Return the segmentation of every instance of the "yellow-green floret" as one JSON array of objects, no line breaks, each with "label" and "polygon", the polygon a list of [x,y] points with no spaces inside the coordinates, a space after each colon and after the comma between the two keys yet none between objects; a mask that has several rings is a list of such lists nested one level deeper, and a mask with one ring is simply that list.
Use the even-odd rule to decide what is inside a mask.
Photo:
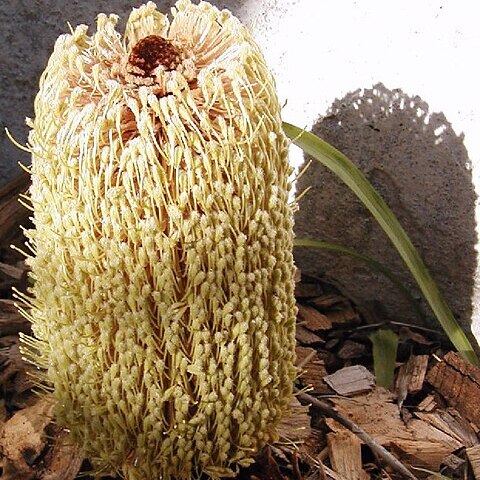
[{"label": "yellow-green floret", "polygon": [[45,373],[44,381],[53,391],[58,422],[68,428],[98,472],[116,473],[128,479],[190,479],[206,473],[214,477],[229,475],[240,465],[247,465],[261,446],[275,438],[275,428],[290,403],[294,376],[294,334],[295,318],[292,211],[288,203],[290,168],[287,159],[287,141],[281,129],[280,109],[273,80],[262,55],[246,28],[232,15],[203,2],[178,1],[169,21],[151,2],[132,11],[123,37],[116,30],[117,16],[98,15],[97,31],[90,37],[84,25],[59,38],[40,82],[29,140],[32,151],[32,201],[35,227],[26,233],[33,253],[28,259],[34,283],[24,298],[34,335],[23,339],[24,351]]}]

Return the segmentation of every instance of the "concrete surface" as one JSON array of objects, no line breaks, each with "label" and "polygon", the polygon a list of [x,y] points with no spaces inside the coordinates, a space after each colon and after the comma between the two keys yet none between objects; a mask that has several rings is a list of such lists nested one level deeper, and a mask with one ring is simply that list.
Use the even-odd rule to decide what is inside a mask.
[{"label": "concrete surface", "polygon": [[[476,241],[474,213],[475,197],[467,152],[461,136],[456,135],[444,114],[431,112],[427,103],[419,97],[411,97],[398,89],[390,90],[380,83],[371,89],[359,90],[335,101],[327,114],[314,125],[313,132],[339,148],[364,172],[377,190],[391,207],[423,258],[460,323],[469,331],[472,312],[473,281],[476,257],[474,248]],[[414,294],[415,298],[422,299],[421,295],[398,254],[374,219],[352,192],[324,167],[315,162],[297,182],[297,190],[302,191],[309,186],[314,186],[300,201],[296,221],[297,236],[307,238],[316,238],[348,245],[388,266]],[[295,259],[305,273],[321,274],[334,279],[341,288],[374,321],[391,320],[412,323],[420,321],[414,308],[389,280],[366,265],[346,256],[307,249],[298,249]],[[432,329],[437,326],[425,303],[420,302]]]},{"label": "concrete surface", "polygon": [[[363,162],[368,159],[359,150],[369,153],[374,180],[394,205],[400,190],[408,207],[401,218],[411,218],[409,229],[420,228],[419,247],[434,264],[443,256],[437,275],[457,271],[457,278],[464,277],[456,290],[447,283],[446,294],[452,297],[463,291],[454,307],[467,325],[472,317],[475,328],[480,329],[477,287],[474,280],[479,274],[471,249],[476,240],[472,183],[478,185],[480,158],[480,74],[475,61],[480,47],[480,31],[477,26],[480,10],[479,2],[448,2],[440,0],[405,0],[388,9],[382,0],[359,1],[355,0],[223,0],[212,2],[221,8],[227,7],[250,26],[276,76],[280,99],[287,102],[283,111],[285,120],[321,132]],[[27,133],[23,118],[30,116],[39,78],[58,35],[67,31],[66,21],[93,25],[97,12],[114,12],[126,18],[131,8],[144,2],[121,0],[0,0],[0,33],[4,43],[0,51],[0,186],[18,173],[17,160],[29,164],[28,156],[11,145],[3,131],[6,125],[20,142],[25,142]],[[306,215],[311,223],[314,218],[317,226],[311,231],[323,239],[322,232],[331,228],[343,244],[364,246],[382,254],[389,248],[383,243],[374,246],[361,236],[375,229],[368,219],[360,217],[360,208],[353,203],[344,214],[346,224],[338,222],[330,226],[324,195],[310,196],[304,200],[310,202]],[[374,119],[355,116],[349,103],[359,99],[358,90],[370,89],[382,81],[388,95],[402,95],[420,104],[425,112],[425,131],[412,124],[414,113],[410,110],[383,117],[375,108],[388,100],[372,98],[378,105],[362,112],[365,116],[376,114]],[[311,179],[317,191],[331,187],[337,193],[337,186],[326,176],[312,172]],[[379,150],[397,161],[403,154],[401,169],[387,170],[388,157],[380,158]],[[377,291],[379,285],[364,275],[365,290]],[[292,162],[298,166],[304,160],[298,149],[292,149]],[[309,232],[300,215],[297,221],[298,233]],[[436,171],[431,162],[437,162],[437,154],[441,156],[444,170]],[[400,130],[398,119],[403,119],[414,130]],[[156,1],[161,9],[166,10],[174,1]],[[431,130],[436,124],[444,126],[444,132]],[[431,171],[435,171],[435,187],[431,185]],[[319,272],[331,267],[317,263]],[[384,307],[392,316],[387,297]],[[357,221],[345,217],[359,213]],[[445,195],[434,194],[439,188],[445,190]],[[379,132],[365,125],[379,125]],[[359,266],[352,264],[349,268],[358,272]],[[421,150],[412,151],[412,145],[421,146]],[[459,239],[450,239],[456,230]],[[450,178],[452,164],[456,173]],[[326,114],[333,103],[332,113]],[[416,179],[410,178],[414,169]],[[436,235],[436,243],[429,240]]]}]

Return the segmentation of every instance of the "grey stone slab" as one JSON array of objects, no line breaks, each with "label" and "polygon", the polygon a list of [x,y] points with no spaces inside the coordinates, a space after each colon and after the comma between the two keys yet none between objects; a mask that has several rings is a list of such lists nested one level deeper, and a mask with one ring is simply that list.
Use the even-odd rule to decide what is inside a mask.
[{"label": "grey stone slab", "polygon": [[[476,197],[473,186],[470,161],[461,136],[457,136],[443,114],[430,111],[427,103],[419,97],[410,97],[398,89],[390,90],[380,83],[371,89],[357,90],[334,102],[328,113],[315,124],[313,131],[349,156],[366,175],[390,206],[418,249],[461,325],[470,333],[476,260],[475,205]],[[296,232],[298,237],[314,238],[344,244],[373,257],[392,270],[412,291],[426,313],[426,323],[439,328],[397,252],[371,215],[349,189],[324,167],[316,162],[297,183],[297,192],[311,185],[313,189],[301,199],[296,217]],[[310,249],[299,249],[296,254],[297,265],[306,273],[327,275],[341,285],[344,292],[358,304],[366,314],[385,319],[414,323],[421,322],[411,305],[388,280],[352,258]]]}]

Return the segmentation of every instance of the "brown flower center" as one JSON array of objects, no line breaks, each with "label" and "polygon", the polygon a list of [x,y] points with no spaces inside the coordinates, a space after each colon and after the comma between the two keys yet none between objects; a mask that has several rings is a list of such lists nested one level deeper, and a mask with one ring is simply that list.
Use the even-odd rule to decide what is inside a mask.
[{"label": "brown flower center", "polygon": [[178,49],[169,41],[157,35],[150,35],[138,41],[133,48],[128,58],[127,69],[128,73],[138,76],[144,77],[151,77],[155,76],[154,71],[160,65],[164,66],[166,71],[173,70],[181,63],[180,53]]}]

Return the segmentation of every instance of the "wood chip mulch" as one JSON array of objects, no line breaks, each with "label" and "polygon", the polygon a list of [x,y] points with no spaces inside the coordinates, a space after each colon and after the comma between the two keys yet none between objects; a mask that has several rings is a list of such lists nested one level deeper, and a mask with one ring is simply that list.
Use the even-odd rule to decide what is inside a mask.
[{"label": "wood chip mulch", "polygon": [[[480,369],[467,364],[451,347],[444,335],[416,326],[387,321],[369,325],[350,300],[323,279],[302,277],[299,271],[296,292],[299,311],[297,322],[297,364],[302,372],[295,385],[297,395],[292,403],[291,414],[280,426],[280,440],[262,450],[253,466],[240,472],[238,478],[245,480],[352,480],[418,478],[480,479]],[[28,225],[28,211],[18,203],[17,196],[28,189],[28,176],[23,175],[0,190],[0,480],[59,480],[88,479],[89,464],[68,437],[68,432],[56,426],[52,418],[52,402],[36,393],[30,374],[33,368],[23,361],[19,352],[18,333],[30,331],[29,323],[21,317],[12,302],[12,286],[24,291],[27,285],[27,272],[21,254],[10,248],[10,243],[22,247],[23,241],[20,225]],[[373,369],[372,346],[368,335],[380,328],[389,328],[400,336],[394,384],[390,390],[377,386]]]}]

